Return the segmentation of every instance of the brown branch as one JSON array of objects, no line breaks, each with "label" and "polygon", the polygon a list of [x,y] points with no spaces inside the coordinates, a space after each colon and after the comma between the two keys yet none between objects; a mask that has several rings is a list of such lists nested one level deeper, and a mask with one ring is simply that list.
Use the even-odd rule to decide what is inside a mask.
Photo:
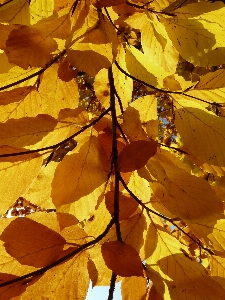
[{"label": "brown branch", "polygon": [[120,175],[120,181],[123,185],[124,187],[127,191],[133,198],[135,200],[147,211],[156,215],[168,221],[169,222],[184,234],[187,236],[195,243],[201,248],[208,252],[209,254],[213,255],[214,253],[209,249],[203,246],[202,245],[200,241],[197,241],[187,233],[180,227],[171,219],[162,214],[155,211],[149,208],[135,195],[133,193],[128,187],[122,177]]},{"label": "brown branch", "polygon": [[14,0],[10,0],[2,4],[0,4],[0,8],[1,7],[8,4],[9,3],[13,1]]},{"label": "brown branch", "polygon": [[71,17],[73,15],[80,0],[76,0],[71,7]]},{"label": "brown branch", "polygon": [[81,128],[81,130],[80,130],[74,134],[60,142],[54,145],[49,146],[37,149],[14,153],[0,154],[0,158],[3,157],[7,157],[23,155],[29,154],[52,149],[56,149],[57,148],[66,142],[67,142],[73,138],[77,136],[84,131],[95,124],[105,115],[111,110],[111,107],[110,107],[104,111],[101,115],[89,124]]},{"label": "brown branch", "polygon": [[112,65],[108,70],[108,76],[110,91],[110,102],[112,118],[112,162],[114,167],[115,175],[114,197],[114,212],[115,224],[116,228],[117,240],[122,242],[122,238],[120,229],[119,216],[119,177],[120,175],[117,166],[118,153],[117,144],[116,132],[117,126],[117,120],[115,104],[115,91],[114,80],[112,70]]},{"label": "brown branch", "polygon": [[8,286],[8,285],[21,281],[25,279],[29,279],[30,282],[33,278],[32,277],[38,276],[43,274],[47,271],[60,264],[71,258],[82,251],[91,246],[94,245],[100,241],[101,241],[101,239],[105,237],[114,223],[114,218],[111,219],[111,220],[104,231],[96,238],[92,241],[86,243],[81,246],[77,249],[68,254],[52,263],[40,269],[27,274],[8,281],[1,283],[0,282],[0,287]]},{"label": "brown branch", "polygon": [[117,276],[113,271],[112,273],[111,279],[110,281],[110,285],[108,297],[108,300],[113,300],[113,296],[115,288],[115,284]]},{"label": "brown branch", "polygon": [[118,128],[120,132],[123,137],[123,138],[127,144],[128,142],[128,140],[120,125],[118,121],[117,122],[117,128]]},{"label": "brown branch", "polygon": [[110,16],[106,7],[104,7],[104,9],[109,20],[112,25],[116,30],[119,34],[122,34],[122,31],[118,28],[116,26],[113,22]]},{"label": "brown branch", "polygon": [[159,143],[158,144],[164,147],[166,147],[174,150],[181,153],[189,155],[188,154],[188,153],[183,150],[179,148],[171,147],[173,146],[168,146],[162,143],[157,142]]}]

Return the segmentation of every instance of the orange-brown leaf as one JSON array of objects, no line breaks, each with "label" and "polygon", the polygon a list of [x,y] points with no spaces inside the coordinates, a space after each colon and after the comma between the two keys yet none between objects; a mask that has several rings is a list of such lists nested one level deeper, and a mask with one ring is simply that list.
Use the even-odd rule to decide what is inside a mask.
[{"label": "orange-brown leaf", "polygon": [[121,152],[118,158],[118,167],[121,172],[130,172],[141,168],[144,167],[148,160],[153,156],[154,156],[157,150],[157,142],[152,140],[151,141],[139,140],[140,141],[135,141],[124,147],[124,148]]},{"label": "orange-brown leaf", "polygon": [[103,244],[101,249],[103,257],[108,268],[110,269],[116,274],[120,276],[126,277],[135,276],[143,276],[143,271],[141,259],[135,249],[131,246],[118,241],[112,241],[110,242],[106,242]]},{"label": "orange-brown leaf", "polygon": [[[138,205],[138,203],[131,197],[126,196],[121,193],[119,195],[119,219],[120,221],[128,219],[135,211],[137,209]],[[114,213],[114,192],[110,191],[105,195],[105,200],[106,206],[109,212],[113,215]]]},{"label": "orange-brown leaf", "polygon": [[6,250],[10,255],[18,260],[21,264],[30,265],[36,267],[43,267],[52,262],[58,257],[63,248],[65,241],[63,237],[56,232],[41,224],[37,222],[27,218],[17,218],[10,223],[3,232],[0,237],[4,244]]}]

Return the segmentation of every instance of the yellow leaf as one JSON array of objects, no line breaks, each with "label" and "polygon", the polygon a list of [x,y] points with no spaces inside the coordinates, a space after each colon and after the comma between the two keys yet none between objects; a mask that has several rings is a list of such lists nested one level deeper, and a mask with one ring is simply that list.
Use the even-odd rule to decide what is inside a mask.
[{"label": "yellow leaf", "polygon": [[85,224],[84,230],[88,235],[96,238],[98,236],[104,231],[106,224],[108,224],[110,222],[111,218],[111,216],[106,206],[104,201],[102,201],[98,207],[93,213],[90,218],[89,218]]},{"label": "yellow leaf", "polygon": [[133,102],[131,103],[131,107],[135,108],[139,113],[141,122],[144,123],[146,123],[151,120],[154,120],[158,119],[157,112],[157,100],[155,96],[151,95],[147,95],[139,98]]},{"label": "yellow leaf", "polygon": [[[28,154],[26,155],[1,158],[0,171],[0,190],[1,196],[3,201],[1,201],[0,214],[5,213],[10,206],[24,193],[27,191],[32,182],[36,177],[41,167],[42,163],[42,158],[37,154]],[[0,146],[0,154],[14,153],[17,152],[26,151],[25,149],[17,148],[6,146]]]},{"label": "yellow leaf", "polygon": [[148,203],[150,199],[151,195],[151,189],[150,189],[148,180],[147,180],[139,175],[139,171],[140,171],[143,169],[139,169],[138,171],[135,171],[131,174],[128,185],[129,189],[140,199],[141,199],[143,203]]},{"label": "yellow leaf", "polygon": [[208,276],[203,267],[199,263],[192,261],[184,255],[184,252],[188,253],[188,248],[181,244],[172,236],[157,225],[154,227],[151,226],[151,232],[156,231],[157,233],[157,239],[151,240],[153,249],[152,255],[145,260],[147,265],[146,272],[150,279],[151,278],[158,293],[160,293],[164,299],[178,300],[192,299],[196,299],[200,300],[205,299],[207,300],[224,298],[225,294],[225,290],[221,288],[221,286]]},{"label": "yellow leaf", "polygon": [[38,142],[43,139],[43,138],[48,132],[53,130],[57,124],[56,120],[48,115],[39,115],[35,118],[27,118],[25,117],[17,120],[13,119],[9,119],[6,123],[0,123],[0,135],[1,145],[8,145],[16,147],[22,147],[36,144]]},{"label": "yellow leaf", "polygon": [[[160,164],[159,168],[153,161],[153,159],[150,159],[147,166],[150,172],[154,169],[157,172],[156,175],[159,182],[166,187],[167,191],[160,200],[169,210],[173,214],[191,223],[195,222],[197,223],[201,221],[206,224],[211,220],[221,219],[222,215],[222,201],[217,196],[207,181],[202,178],[191,175],[171,162],[170,164],[160,161],[158,156]],[[163,168],[163,171],[160,169],[160,165]]]},{"label": "yellow leaf", "polygon": [[[69,108],[73,109],[78,107],[79,95],[77,82],[74,79],[68,82],[62,81],[58,76],[58,65],[53,65],[45,71],[38,91],[40,95],[42,104],[41,109],[53,117],[57,118],[59,111],[65,108]],[[48,83],[51,82],[51,84]]]},{"label": "yellow leaf", "polygon": [[[112,67],[113,72],[114,82],[115,88],[119,96],[122,103],[123,108],[125,111],[129,104],[132,97],[133,82],[131,78],[127,76],[118,69],[114,63]],[[118,53],[116,59],[121,68],[127,72],[128,72],[127,67],[126,69],[125,55],[125,51],[122,44],[118,44]],[[116,101],[116,109],[118,116],[120,113],[120,109],[118,101]]]},{"label": "yellow leaf", "polygon": [[51,1],[43,0],[31,0],[29,4],[30,12],[31,13],[30,17],[31,23],[32,25],[38,22],[38,21],[48,17],[52,15],[53,13],[54,5],[54,1],[50,0]]},{"label": "yellow leaf", "polygon": [[8,2],[4,5],[0,7],[0,19],[2,23],[18,24],[29,25],[30,25],[30,16],[28,12],[29,12],[29,3],[25,0],[15,0],[17,1],[12,1]]},{"label": "yellow leaf", "polygon": [[111,280],[112,272],[106,265],[103,256],[102,258],[101,247],[100,245],[95,245],[95,247],[90,248],[89,251],[90,257],[93,263],[91,271],[89,267],[90,272],[90,279],[92,279],[92,277],[95,281],[95,285],[100,286],[107,286]]},{"label": "yellow leaf", "polygon": [[[11,85],[16,85],[14,84],[18,81],[21,81],[21,83],[17,84],[17,87],[30,86],[34,85],[37,79],[35,76],[31,76],[40,71],[40,68],[29,68],[26,70],[23,69],[17,66],[13,66],[7,73],[0,74],[0,88],[7,87]],[[30,75],[31,78],[29,78]],[[25,78],[27,78],[28,76],[28,79]]]},{"label": "yellow leaf", "polygon": [[210,257],[210,274],[213,279],[221,284],[222,287],[225,288],[225,258],[214,255]]},{"label": "yellow leaf", "polygon": [[27,287],[26,291],[23,295],[24,300],[31,300],[29,299],[41,300],[44,298],[49,300],[66,299],[85,299],[88,290],[89,282],[89,277],[87,268],[88,256],[86,251],[83,251],[64,263],[57,266],[49,270],[37,281],[33,284]]},{"label": "yellow leaf", "polygon": [[183,149],[188,153],[194,157],[201,163],[205,162],[209,164],[221,167],[225,167],[225,155],[223,149],[225,146],[225,134],[224,130],[225,126],[225,122],[224,118],[220,118],[216,116],[212,113],[208,111],[194,101],[183,99],[185,98],[174,97],[178,100],[179,106],[175,113],[176,117],[175,119],[175,123],[177,130],[181,137],[183,144]]},{"label": "yellow leaf", "polygon": [[129,17],[124,21],[132,27],[141,31],[141,42],[144,54],[156,65],[163,68],[166,71],[171,72],[175,72],[178,61],[179,54],[172,44],[164,27],[159,21],[155,15],[151,14],[136,13]]},{"label": "yellow leaf", "polygon": [[143,270],[141,260],[138,254],[131,246],[118,241],[112,241],[110,242],[106,242],[101,246],[102,255],[108,268],[112,270],[115,274],[126,277],[133,276],[143,276]]},{"label": "yellow leaf", "polygon": [[94,86],[95,94],[98,99],[105,108],[106,106],[106,108],[110,106],[110,94],[109,85],[108,74],[108,70],[106,69],[101,69],[97,74],[95,77]]},{"label": "yellow leaf", "polygon": [[[190,229],[200,238],[203,238],[208,245],[215,251],[215,253],[221,254],[225,249],[225,232],[224,228],[225,222],[224,215],[217,215],[217,220],[210,221],[210,217],[209,220],[205,222],[201,222],[201,220],[195,224],[189,224]],[[209,242],[210,239],[210,244]]]},{"label": "yellow leaf", "polygon": [[145,278],[141,277],[131,276],[133,277],[124,278],[122,279],[121,288],[122,298],[126,300],[141,299],[145,295],[146,291],[147,282]]},{"label": "yellow leaf", "polygon": [[78,69],[88,73],[91,76],[95,76],[101,69],[106,68],[108,69],[112,64],[117,54],[117,44],[118,46],[117,36],[114,28],[109,21],[103,14],[99,13],[99,18],[98,25],[91,30],[86,32],[81,36],[79,31],[79,35],[74,35],[72,38],[72,42],[66,44],[67,52],[68,59],[71,64]]},{"label": "yellow leaf", "polygon": [[194,89],[201,90],[208,90],[221,88],[225,87],[225,70],[223,69],[219,69],[214,72],[210,72],[203,76],[200,80],[198,84],[196,85]]},{"label": "yellow leaf", "polygon": [[31,202],[31,203],[41,207],[51,209],[55,209],[55,207],[52,201],[51,194],[51,184],[54,177],[55,170],[58,164],[58,163],[54,162],[50,162],[46,168],[42,167],[40,171],[37,175],[37,176],[30,186],[27,192],[23,194],[23,197],[27,200]]},{"label": "yellow leaf", "polygon": [[205,3],[205,6],[200,3],[195,3],[187,5],[174,11],[175,16],[170,18],[161,18],[161,21],[164,25],[169,37],[172,41],[174,46],[179,52],[183,58],[195,65],[202,66],[213,66],[223,64],[225,55],[224,46],[224,24],[223,17],[225,10],[221,1],[216,3]]},{"label": "yellow leaf", "polygon": [[[104,190],[104,184],[107,178],[110,167],[109,166],[109,162],[98,140],[95,136],[86,138],[81,146],[75,148],[75,153],[64,158],[57,168],[55,174],[52,184],[52,199],[56,207],[77,201],[75,205],[77,208],[74,215],[80,220],[88,217],[95,207],[98,198]],[[71,164],[73,167],[71,170]]]},{"label": "yellow leaf", "polygon": [[157,150],[157,147],[158,143],[154,141],[151,141],[140,140],[132,142],[129,145],[125,146],[119,155],[118,160],[118,169],[122,172],[129,172],[142,168],[146,164],[150,157],[154,156]]},{"label": "yellow leaf", "polygon": [[123,122],[122,126],[121,126],[124,132],[131,142],[141,140],[148,140],[147,136],[145,132],[142,127],[142,124],[140,119],[140,115],[139,111],[135,108],[129,105],[124,113],[123,118]]},{"label": "yellow leaf", "polygon": [[135,48],[136,47],[131,46],[130,47],[126,49],[126,65],[128,70],[130,74],[136,78],[145,82],[155,87],[163,87],[163,79],[171,74],[163,69],[163,68],[157,65],[145,54]]}]

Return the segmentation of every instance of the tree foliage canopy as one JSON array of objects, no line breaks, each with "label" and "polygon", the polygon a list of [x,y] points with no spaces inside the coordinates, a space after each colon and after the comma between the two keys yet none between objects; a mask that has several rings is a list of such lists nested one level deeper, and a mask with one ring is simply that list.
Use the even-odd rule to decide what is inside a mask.
[{"label": "tree foliage canopy", "polygon": [[108,299],[113,299],[114,283],[121,280],[122,299],[220,300],[225,298],[225,217],[224,212],[225,174],[225,6],[221,1],[175,0],[30,0],[0,0],[0,7],[0,189],[1,195],[0,214],[0,299],[30,300],[53,299],[85,300],[90,280],[93,286],[110,285]]}]

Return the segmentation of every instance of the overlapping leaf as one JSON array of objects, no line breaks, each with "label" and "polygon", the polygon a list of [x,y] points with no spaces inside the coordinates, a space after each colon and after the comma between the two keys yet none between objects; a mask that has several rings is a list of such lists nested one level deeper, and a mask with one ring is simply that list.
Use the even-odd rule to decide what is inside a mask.
[{"label": "overlapping leaf", "polygon": [[[152,255],[146,260],[147,266],[146,272],[153,282],[157,291],[166,299],[200,299],[220,299],[224,297],[225,293],[224,289],[217,283],[207,275],[203,267],[199,263],[192,261],[187,257],[185,255],[186,251],[188,254],[188,249],[182,245],[174,238],[157,225],[150,227],[151,233],[155,238],[152,244]],[[154,234],[156,230],[157,234],[157,239]]]}]

